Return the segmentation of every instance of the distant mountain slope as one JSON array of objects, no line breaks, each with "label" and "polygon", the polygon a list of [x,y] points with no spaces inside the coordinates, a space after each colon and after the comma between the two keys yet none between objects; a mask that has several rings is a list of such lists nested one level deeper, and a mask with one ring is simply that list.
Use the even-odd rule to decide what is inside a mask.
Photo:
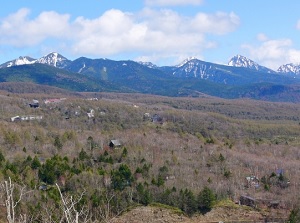
[{"label": "distant mountain slope", "polygon": [[22,65],[32,64],[36,63],[45,64],[59,68],[64,68],[71,63],[71,61],[64,57],[62,55],[55,52],[53,52],[44,56],[39,59],[34,59],[30,57],[26,56],[21,56],[18,58],[14,60],[6,62],[6,63],[0,65],[0,68],[4,68]]},{"label": "distant mountain slope", "polygon": [[300,64],[296,64],[291,63],[287,64],[286,64],[279,67],[277,71],[284,74],[295,75],[299,75],[300,73]]},{"label": "distant mountain slope", "polygon": [[83,57],[71,61],[57,53],[51,53],[37,60],[27,57],[21,57],[17,60],[5,63],[0,70],[0,82],[28,82],[38,84],[53,86],[73,91],[88,92],[92,92],[105,91],[110,92],[141,93],[171,96],[183,96],[200,97],[204,94],[225,98],[241,98],[245,97],[259,99],[278,101],[286,100],[293,101],[300,101],[298,95],[300,91],[300,76],[294,75],[285,75],[271,70],[259,65],[246,57],[238,56],[232,58],[229,63],[232,66],[211,63],[200,60],[196,58],[189,58],[176,66],[172,66],[158,67],[151,63],[144,63],[127,60],[121,61],[117,61],[106,59],[91,59]]},{"label": "distant mountain slope", "polygon": [[0,65],[0,68],[4,68],[16,66],[28,64],[32,64],[36,62],[36,59],[34,59],[28,56],[20,56],[19,58],[12,60]]},{"label": "distant mountain slope", "polygon": [[0,91],[4,91],[14,93],[25,93],[44,94],[52,94],[50,95],[59,94],[73,96],[78,96],[79,98],[80,94],[78,93],[73,91],[69,91],[61,88],[55,87],[39,84],[37,84],[29,82],[1,82],[0,85]]},{"label": "distant mountain slope", "polygon": [[122,86],[133,90],[137,92],[145,93],[164,94],[168,94],[177,95],[174,93],[175,89],[171,89],[168,85],[172,86],[172,82],[177,80],[172,76],[170,76],[163,72],[157,69],[153,69],[134,61],[115,61],[107,59],[91,59],[83,57],[73,61],[66,69],[73,72],[77,72],[96,79],[103,81],[108,81],[118,86]]},{"label": "distant mountain slope", "polygon": [[0,69],[0,82],[28,82],[52,86],[75,91],[96,91],[105,90],[103,91],[112,90],[121,90],[111,84],[104,82],[97,82],[93,79],[85,76],[81,74],[71,72],[56,68],[48,65],[35,63],[30,65],[23,65]]},{"label": "distant mountain slope", "polygon": [[233,57],[232,57],[228,63],[229,66],[238,67],[242,67],[247,68],[258,71],[269,73],[276,73],[276,72],[264,66],[262,66],[250,59],[241,55],[237,55]]},{"label": "distant mountain slope", "polygon": [[35,62],[37,63],[46,64],[52,66],[63,69],[64,68],[68,66],[68,65],[72,62],[60,54],[56,53],[57,52],[53,52],[49,54],[42,57]]},{"label": "distant mountain slope", "polygon": [[88,76],[99,78],[103,80],[114,79],[112,80],[127,78],[131,79],[134,78],[143,78],[143,76],[148,75],[148,78],[154,77],[159,78],[164,75],[161,71],[149,67],[134,61],[126,60],[128,61],[117,61],[106,59],[91,59],[82,57],[73,61],[66,69],[70,71],[79,73],[84,74]]},{"label": "distant mountain slope", "polygon": [[264,82],[286,84],[290,84],[295,82],[295,79],[282,75],[270,70],[267,70],[263,67],[257,67],[261,69],[252,69],[247,67],[233,66],[229,66],[211,63],[192,58],[177,66],[169,66],[158,68],[169,75],[180,78],[192,78],[208,80],[212,82],[229,85],[246,85],[254,83],[260,83]]}]

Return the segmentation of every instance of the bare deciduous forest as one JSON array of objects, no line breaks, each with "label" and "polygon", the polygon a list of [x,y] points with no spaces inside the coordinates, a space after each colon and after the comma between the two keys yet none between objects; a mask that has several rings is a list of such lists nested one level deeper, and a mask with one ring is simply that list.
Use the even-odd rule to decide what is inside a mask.
[{"label": "bare deciduous forest", "polygon": [[[91,93],[63,94],[59,92],[55,94],[14,94],[3,91],[1,95],[0,114],[0,203],[0,222],[105,222],[114,221],[134,206],[156,204],[165,205],[190,218],[207,214],[224,201],[229,202],[232,206],[241,204],[240,196],[245,196],[254,200],[249,206],[259,212],[265,217],[272,216],[286,219],[293,213],[299,216],[298,206],[300,186],[300,136],[300,104],[267,102],[250,100],[226,100],[212,97],[194,98],[174,98],[137,94]],[[35,108],[28,105],[34,100],[39,100],[39,106]],[[26,121],[24,117],[33,117]]]}]

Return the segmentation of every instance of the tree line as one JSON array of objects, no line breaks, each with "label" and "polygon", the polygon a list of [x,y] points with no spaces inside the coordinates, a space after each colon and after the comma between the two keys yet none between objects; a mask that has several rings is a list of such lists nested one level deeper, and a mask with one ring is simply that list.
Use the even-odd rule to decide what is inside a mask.
[{"label": "tree line", "polygon": [[63,157],[57,154],[47,159],[42,161],[36,156],[33,157],[29,156],[23,159],[9,161],[0,151],[0,159],[1,193],[1,201],[6,208],[6,217],[9,222],[99,222],[106,221],[118,215],[130,207],[138,205],[148,205],[154,202],[157,202],[178,208],[186,214],[190,216],[198,212],[202,213],[209,212],[218,198],[210,187],[204,187],[200,192],[195,192],[188,188],[178,188],[174,187],[170,188],[164,186],[165,180],[163,174],[165,167],[161,168],[160,173],[156,176],[149,176],[149,170],[152,165],[144,160],[140,160],[140,165],[135,169],[122,160],[128,156],[127,148],[123,148],[122,152],[106,151],[95,160],[85,151],[81,150],[79,154],[71,160],[68,156]]}]

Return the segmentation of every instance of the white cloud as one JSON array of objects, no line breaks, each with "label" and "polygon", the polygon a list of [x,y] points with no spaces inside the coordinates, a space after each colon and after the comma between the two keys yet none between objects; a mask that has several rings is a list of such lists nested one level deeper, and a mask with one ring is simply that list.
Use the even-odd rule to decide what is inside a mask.
[{"label": "white cloud", "polygon": [[47,38],[52,37],[58,38],[63,36],[68,32],[69,24],[69,20],[70,16],[66,14],[61,15],[53,11],[46,12],[42,12],[39,16],[32,20],[28,18],[30,11],[24,7],[15,13],[10,15],[6,19],[1,20],[0,27],[0,44],[8,44],[19,47],[26,46],[30,46],[35,45],[40,43]]},{"label": "white cloud", "polygon": [[77,55],[87,55],[104,56],[108,57],[114,55],[128,53],[139,55],[141,59],[155,56],[155,58],[162,58],[173,57],[175,61],[183,56],[202,56],[203,50],[216,47],[217,43],[207,40],[206,34],[223,35],[235,30],[239,24],[239,17],[232,13],[228,13],[218,12],[214,14],[209,14],[199,13],[194,16],[183,16],[172,10],[155,10],[147,8],[135,14],[123,12],[119,10],[113,9],[107,11],[97,18],[89,19],[83,17],[79,17],[71,21],[69,14],[59,14],[53,11],[47,12],[43,12],[35,18],[29,20],[29,9],[23,9],[3,19],[0,24],[0,43],[20,47],[24,47],[36,45],[41,46],[45,49],[45,40],[57,41],[56,46],[64,46]]},{"label": "white cloud", "polygon": [[153,10],[148,8],[135,15],[125,13],[118,10],[110,10],[97,19],[93,20],[88,20],[80,18],[75,21],[76,26],[81,27],[79,33],[79,38],[74,45],[74,49],[77,53],[92,54],[99,54],[99,52],[107,55],[116,54],[120,52],[140,52],[142,59],[149,55],[154,55],[164,57],[167,55],[177,57],[183,54],[194,55],[200,55],[204,49],[215,47],[216,44],[207,40],[205,34],[210,33],[218,35],[225,34],[234,30],[239,24],[239,18],[233,13],[227,14],[223,13],[209,14],[198,14],[194,17],[185,17],[172,10]]},{"label": "white cloud", "polygon": [[232,13],[227,14],[227,13],[222,12],[218,12],[214,14],[212,14],[198,13],[195,18],[194,17],[191,21],[190,28],[193,29],[207,33],[211,33],[220,35],[225,34],[234,30],[240,23],[239,17],[236,14]]},{"label": "white cloud", "polygon": [[233,13],[229,13],[219,12],[212,14],[199,13],[192,17],[188,17],[182,16],[176,12],[171,10],[159,10],[143,9],[142,14],[147,23],[148,27],[154,30],[161,30],[170,33],[199,33],[203,34],[210,33],[220,35],[228,33],[236,29],[240,22],[239,17]]},{"label": "white cloud", "polygon": [[168,6],[185,5],[199,5],[203,3],[203,0],[145,0],[145,4],[149,6]]},{"label": "white cloud", "polygon": [[289,63],[298,63],[300,62],[299,57],[300,59],[300,50],[297,50],[293,48],[293,44],[292,40],[288,39],[280,39],[274,40],[270,39],[266,39],[265,41],[261,40],[261,44],[257,46],[246,44],[241,47],[248,51],[249,55],[250,58],[259,63],[274,70],[277,70],[281,65]]}]

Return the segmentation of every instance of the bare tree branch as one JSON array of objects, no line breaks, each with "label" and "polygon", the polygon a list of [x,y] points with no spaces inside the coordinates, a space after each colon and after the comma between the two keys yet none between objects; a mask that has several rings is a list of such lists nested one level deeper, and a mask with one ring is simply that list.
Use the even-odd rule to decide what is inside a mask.
[{"label": "bare tree branch", "polygon": [[84,207],[79,211],[76,210],[76,206],[82,199],[85,193],[85,191],[81,193],[79,197],[76,199],[75,200],[73,196],[64,196],[61,191],[57,183],[56,186],[59,192],[61,199],[64,216],[61,220],[60,222],[64,222],[64,218],[65,219],[67,223],[78,223],[80,217],[80,222],[82,222],[84,223],[88,221],[88,212],[87,208]]},{"label": "bare tree branch", "polygon": [[1,197],[4,197],[5,201],[4,204],[6,208],[7,220],[9,223],[22,222],[26,222],[27,220],[27,216],[25,215],[20,214],[19,219],[16,219],[16,209],[17,205],[21,202],[23,196],[32,191],[25,192],[25,186],[21,187],[19,196],[16,202],[14,198],[15,184],[13,184],[10,177],[9,178],[7,182],[7,180],[2,183],[1,185],[1,189],[4,193],[5,194]]}]

